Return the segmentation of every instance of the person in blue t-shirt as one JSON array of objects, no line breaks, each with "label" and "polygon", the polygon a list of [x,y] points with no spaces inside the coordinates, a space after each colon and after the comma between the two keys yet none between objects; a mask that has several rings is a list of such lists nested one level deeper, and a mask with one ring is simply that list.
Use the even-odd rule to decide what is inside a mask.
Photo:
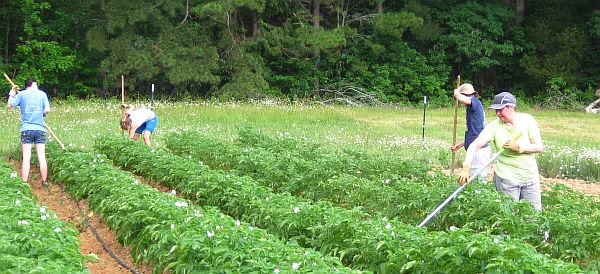
[{"label": "person in blue t-shirt", "polygon": [[[466,151],[470,145],[478,136],[485,127],[485,114],[479,93],[475,90],[471,84],[463,84],[454,90],[454,97],[461,103],[466,106],[466,129],[464,140],[451,147],[451,151],[455,152],[462,147],[464,147]],[[485,181],[488,174],[487,165],[486,165],[490,158],[491,150],[490,146],[487,145],[479,150],[473,159],[471,165],[471,176],[473,176],[476,171],[482,168],[486,168],[478,175],[478,181]]]},{"label": "person in blue t-shirt", "polygon": [[19,107],[21,114],[21,137],[23,161],[22,162],[22,180],[27,183],[29,175],[32,145],[33,147],[34,143],[39,163],[43,186],[48,186],[47,181],[47,165],[45,151],[46,136],[44,118],[50,110],[49,102],[46,93],[38,89],[37,84],[33,78],[28,78],[25,83],[26,88],[20,92],[16,84],[9,93],[8,108]]}]

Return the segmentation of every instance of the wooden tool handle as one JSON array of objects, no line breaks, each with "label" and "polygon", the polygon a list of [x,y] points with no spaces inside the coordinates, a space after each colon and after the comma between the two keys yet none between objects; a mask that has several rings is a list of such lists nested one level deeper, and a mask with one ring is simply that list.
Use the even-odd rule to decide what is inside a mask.
[{"label": "wooden tool handle", "polygon": [[6,78],[6,80],[10,83],[12,87],[16,86],[14,83],[6,73],[3,73],[5,78]]}]

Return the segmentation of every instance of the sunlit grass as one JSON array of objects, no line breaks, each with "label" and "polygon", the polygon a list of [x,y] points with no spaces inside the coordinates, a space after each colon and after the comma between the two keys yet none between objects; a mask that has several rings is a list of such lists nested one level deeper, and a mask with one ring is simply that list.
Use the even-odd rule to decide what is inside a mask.
[{"label": "sunlit grass", "polygon": [[[161,146],[161,139],[167,133],[175,131],[192,130],[218,138],[231,140],[236,136],[238,127],[252,126],[273,134],[283,135],[302,140],[321,143],[334,149],[353,148],[365,149],[376,153],[391,154],[433,164],[448,166],[452,155],[449,150],[452,140],[454,109],[426,109],[425,126],[423,128],[423,109],[400,107],[391,108],[351,107],[335,107],[316,105],[293,105],[265,103],[210,103],[201,101],[176,103],[158,102],[153,105],[159,116],[158,129],[153,136],[154,145]],[[592,127],[599,117],[593,114],[553,111],[526,110],[539,122],[546,151],[538,155],[540,167],[544,175],[595,180],[600,180],[600,137]],[[118,122],[121,111],[118,100],[100,102],[52,103],[53,109],[46,121],[65,145],[89,148],[97,136],[109,134],[122,134]],[[19,111],[4,108],[0,112],[0,153],[4,154],[19,147]],[[461,141],[465,128],[464,109],[460,108],[458,113],[457,140]],[[495,113],[488,110],[486,115],[488,122],[495,118]],[[456,162],[460,163],[464,156],[464,150],[457,153]]]}]

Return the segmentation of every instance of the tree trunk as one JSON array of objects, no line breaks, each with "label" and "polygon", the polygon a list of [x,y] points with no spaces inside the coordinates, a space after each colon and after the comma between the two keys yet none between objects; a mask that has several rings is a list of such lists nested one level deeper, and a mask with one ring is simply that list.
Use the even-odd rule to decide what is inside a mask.
[{"label": "tree trunk", "polygon": [[524,20],[525,14],[525,0],[516,0],[515,5],[516,18],[515,21],[516,26],[519,26],[522,22]]},{"label": "tree trunk", "polygon": [[[320,4],[321,0],[313,0],[312,5],[313,3],[313,26],[315,30],[318,30],[320,26]],[[314,53],[314,60],[315,68],[318,72],[319,69],[320,63],[320,50],[318,46],[315,46]],[[320,85],[318,75],[317,76],[314,83],[315,94],[319,95],[319,91]]]},{"label": "tree trunk", "polygon": [[258,19],[258,12],[256,11],[252,11],[252,37],[254,37],[259,34]]},{"label": "tree trunk", "polygon": [[380,2],[379,0],[377,4],[378,14],[382,14],[384,10],[383,5],[384,0],[381,0]]}]

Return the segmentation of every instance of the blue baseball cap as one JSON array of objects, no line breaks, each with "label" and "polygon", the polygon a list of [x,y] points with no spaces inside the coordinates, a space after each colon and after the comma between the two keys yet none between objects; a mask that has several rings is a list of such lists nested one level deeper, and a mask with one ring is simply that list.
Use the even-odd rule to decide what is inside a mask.
[{"label": "blue baseball cap", "polygon": [[503,108],[509,105],[514,106],[516,106],[516,98],[511,93],[507,92],[501,92],[495,96],[490,108],[498,110]]}]

